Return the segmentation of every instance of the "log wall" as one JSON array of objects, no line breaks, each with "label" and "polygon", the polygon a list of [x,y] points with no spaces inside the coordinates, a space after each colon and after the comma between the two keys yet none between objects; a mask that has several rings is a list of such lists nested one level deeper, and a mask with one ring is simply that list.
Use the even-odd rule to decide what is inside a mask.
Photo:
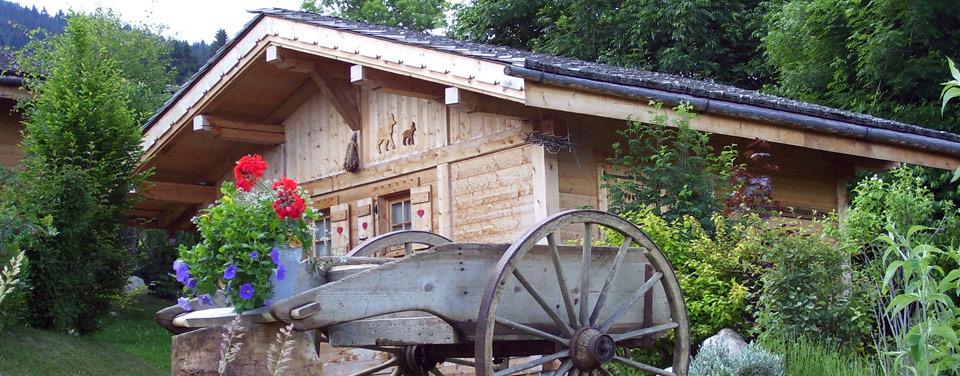
[{"label": "log wall", "polygon": [[14,167],[23,157],[23,153],[19,146],[21,139],[21,132],[23,128],[20,115],[12,111],[15,102],[3,99],[0,99],[0,166],[7,167]]}]

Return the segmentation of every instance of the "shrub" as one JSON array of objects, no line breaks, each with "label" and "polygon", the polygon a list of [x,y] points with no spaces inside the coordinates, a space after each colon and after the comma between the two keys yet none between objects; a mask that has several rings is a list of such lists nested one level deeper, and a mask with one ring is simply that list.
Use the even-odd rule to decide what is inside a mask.
[{"label": "shrub", "polygon": [[757,323],[762,335],[790,336],[807,335],[853,345],[857,349],[870,335],[870,308],[865,297],[866,291],[860,282],[849,283],[844,276],[850,276],[850,270],[845,253],[817,236],[799,234],[786,234],[773,243],[765,259],[774,266],[763,275],[763,288],[760,300],[760,310],[757,315]]},{"label": "shrub", "polygon": [[859,355],[855,352],[843,350],[835,344],[810,339],[804,336],[799,337],[775,338],[771,336],[761,341],[762,345],[773,352],[782,355],[784,363],[786,374],[792,376],[877,376],[881,374],[874,357]]},{"label": "shrub", "polygon": [[163,299],[175,300],[179,295],[181,287],[170,272],[170,267],[178,255],[178,245],[192,246],[197,243],[197,232],[178,231],[172,233],[164,230],[150,229],[140,229],[130,228],[127,233],[129,237],[128,241],[136,243],[133,274],[143,279],[149,287],[150,291],[153,295]]},{"label": "shrub", "polygon": [[670,221],[689,216],[700,220],[703,226],[709,228],[712,224],[711,217],[724,208],[717,192],[729,189],[727,182],[737,169],[734,165],[737,153],[731,145],[716,154],[709,144],[709,134],[690,128],[690,122],[695,116],[687,103],[674,108],[679,117],[671,120],[659,104],[652,103],[656,110],[650,112],[651,121],[647,123],[630,121],[625,129],[616,133],[627,141],[613,144],[614,156],[608,160],[614,166],[617,175],[608,174],[603,177],[605,187],[609,190],[610,210],[619,213],[649,208]]},{"label": "shrub", "polygon": [[693,376],[785,376],[782,357],[771,353],[754,343],[744,348],[738,353],[733,355],[729,354],[727,349],[723,344],[716,343],[702,347],[699,353],[692,359],[688,374]]},{"label": "shrub", "polygon": [[[713,234],[706,231],[696,219],[689,217],[668,221],[654,214],[648,208],[640,211],[624,213],[624,217],[636,224],[659,246],[675,270],[686,303],[691,329],[692,340],[696,343],[724,328],[732,328],[741,332],[749,327],[752,318],[749,307],[749,301],[757,291],[757,264],[762,248],[764,235],[757,217],[748,217],[742,223],[729,223],[719,215],[714,215],[711,219],[712,226],[715,230]],[[605,242],[618,245],[621,240],[613,233],[605,237]]]},{"label": "shrub", "polygon": [[[668,221],[652,213],[651,209],[644,209],[639,211],[624,213],[624,217],[637,225],[659,246],[675,270],[686,303],[691,333],[691,343],[697,343],[724,328],[733,328],[742,332],[752,326],[752,305],[759,288],[755,282],[759,279],[757,264],[764,242],[764,236],[758,216],[747,216],[742,223],[730,223],[717,214],[711,218],[715,231],[711,235],[696,219],[689,217]],[[657,340],[652,350],[632,352],[635,360],[664,367],[669,365],[673,348],[671,338]],[[618,246],[622,241],[618,234],[607,232],[604,237],[604,243]]]},{"label": "shrub", "polygon": [[[22,143],[26,156],[14,187],[5,190],[4,203],[12,203],[20,218],[39,218],[50,216],[57,233],[19,236],[18,241],[32,263],[25,278],[30,285],[30,320],[36,326],[90,332],[98,326],[97,319],[109,309],[111,300],[123,290],[130,264],[130,256],[118,241],[126,212],[133,203],[129,193],[138,187],[146,175],[135,172],[141,156],[140,131],[136,112],[131,107],[128,93],[138,92],[134,87],[143,84],[126,79],[104,45],[105,35],[123,35],[124,30],[117,24],[104,23],[102,18],[75,14],[69,17],[63,34],[32,44],[37,49],[21,53],[21,57],[43,56],[43,71],[31,71],[26,83],[34,95],[25,105],[25,136]],[[137,64],[151,65],[156,62],[146,61]],[[23,64],[26,70],[36,65]],[[104,30],[106,24],[117,28]]]}]

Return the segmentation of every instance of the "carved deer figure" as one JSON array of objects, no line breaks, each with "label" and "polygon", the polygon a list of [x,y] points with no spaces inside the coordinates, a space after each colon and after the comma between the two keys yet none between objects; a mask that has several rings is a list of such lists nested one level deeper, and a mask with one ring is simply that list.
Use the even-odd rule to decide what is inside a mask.
[{"label": "carved deer figure", "polygon": [[411,121],[411,126],[407,129],[402,132],[402,145],[414,145],[414,136],[416,129],[416,123]]},{"label": "carved deer figure", "polygon": [[[389,124],[383,127],[379,127],[377,130],[377,134],[378,144],[377,142],[378,153],[383,153],[384,151],[388,151],[392,149],[396,149],[396,145],[393,136],[394,132],[394,128],[397,124],[394,114],[390,113],[390,119]],[[381,146],[385,146],[382,151]]]}]

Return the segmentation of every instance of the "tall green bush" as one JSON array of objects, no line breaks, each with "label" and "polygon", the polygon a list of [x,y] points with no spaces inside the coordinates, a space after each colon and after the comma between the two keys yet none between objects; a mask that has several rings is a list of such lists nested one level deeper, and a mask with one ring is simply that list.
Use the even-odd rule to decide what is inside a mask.
[{"label": "tall green bush", "polygon": [[788,234],[771,243],[764,260],[774,265],[762,276],[763,286],[757,317],[757,324],[762,336],[779,336],[786,337],[806,335],[835,343],[843,343],[854,349],[862,349],[869,336],[872,322],[869,301],[867,297],[869,282],[859,280],[852,282],[846,279],[851,276],[847,255],[833,245],[814,235]]},{"label": "tall green bush", "polygon": [[657,110],[650,111],[650,123],[629,122],[626,128],[617,132],[624,142],[613,143],[614,156],[610,160],[617,173],[603,176],[604,185],[609,190],[610,210],[620,213],[650,208],[670,221],[688,216],[699,219],[702,225],[709,228],[713,225],[711,217],[723,209],[722,195],[730,189],[728,181],[737,169],[734,163],[738,154],[732,146],[727,146],[717,154],[709,143],[709,134],[691,128],[690,123],[695,117],[689,105],[681,105],[675,108],[678,117],[671,119],[659,104],[653,104]]},{"label": "tall green bush", "polygon": [[[25,104],[25,135],[22,146],[26,153],[21,173],[14,186],[4,190],[4,200],[23,218],[50,217],[57,233],[23,235],[18,241],[32,263],[25,277],[30,287],[30,321],[37,326],[90,332],[98,326],[98,318],[109,309],[112,298],[122,291],[130,265],[130,256],[118,241],[125,214],[132,204],[130,195],[144,179],[144,173],[135,173],[141,154],[138,116],[128,97],[140,83],[126,79],[110,52],[98,38],[106,34],[100,28],[110,24],[95,16],[73,14],[68,19],[64,33],[43,42],[44,71],[34,73],[27,82],[35,97]],[[35,79],[41,73],[44,80]]]}]

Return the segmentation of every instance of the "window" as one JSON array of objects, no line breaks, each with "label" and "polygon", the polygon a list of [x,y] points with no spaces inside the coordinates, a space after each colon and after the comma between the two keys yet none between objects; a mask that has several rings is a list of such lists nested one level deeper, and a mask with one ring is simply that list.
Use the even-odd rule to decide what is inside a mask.
[{"label": "window", "polygon": [[316,256],[329,256],[331,249],[331,219],[329,214],[329,210],[321,210],[322,217],[315,221],[316,228],[315,230],[314,247]]},{"label": "window", "polygon": [[411,215],[411,202],[408,196],[395,201],[389,201],[390,208],[389,221],[389,231],[409,230],[412,228]]}]

